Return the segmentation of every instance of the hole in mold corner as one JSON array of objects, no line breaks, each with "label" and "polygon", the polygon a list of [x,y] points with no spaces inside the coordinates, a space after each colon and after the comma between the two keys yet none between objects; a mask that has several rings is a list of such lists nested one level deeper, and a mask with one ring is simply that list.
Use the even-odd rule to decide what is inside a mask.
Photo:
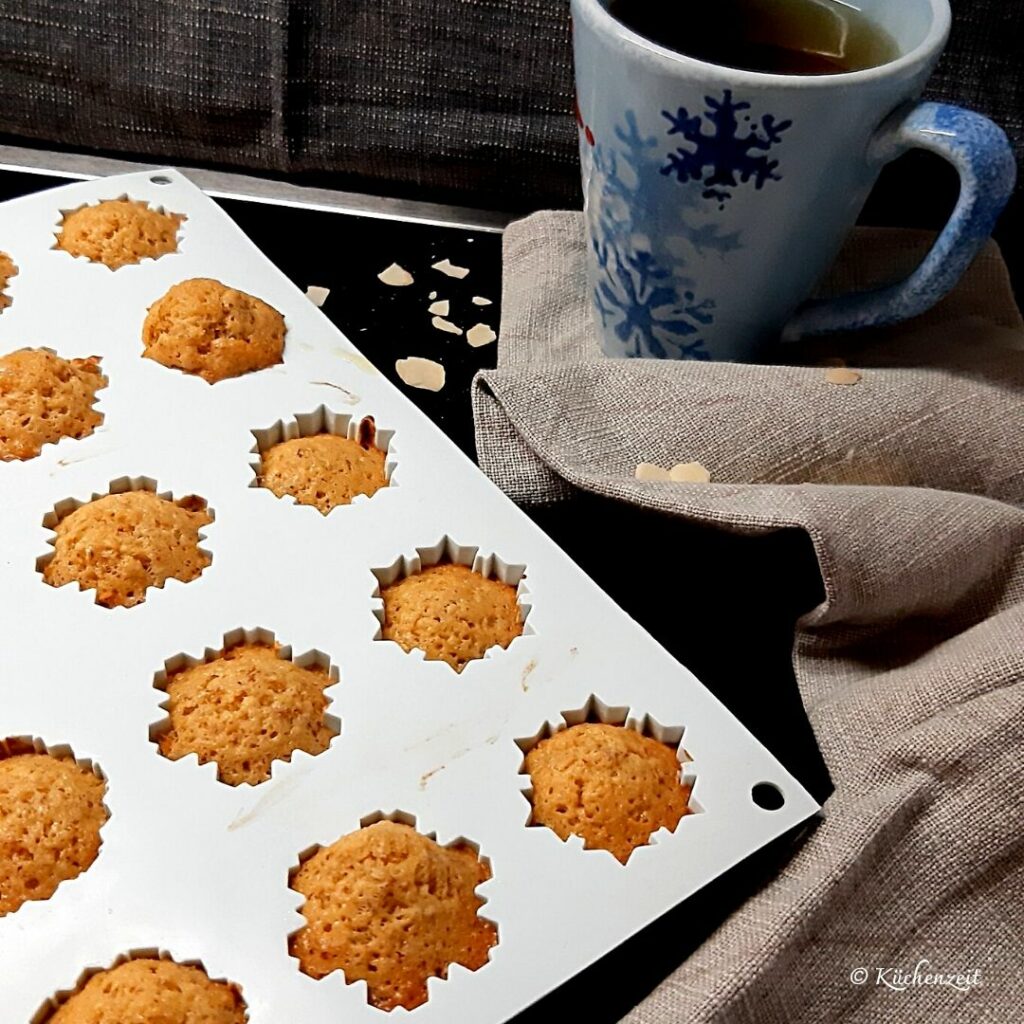
[{"label": "hole in mold corner", "polygon": [[[581,840],[584,851],[605,851],[625,866],[636,849],[658,844],[657,833],[663,829],[674,835],[685,817],[705,811],[692,794],[698,777],[690,767],[692,760],[683,746],[684,726],[662,724],[649,714],[637,715],[629,706],[608,704],[593,694],[580,707],[562,712],[555,720],[545,721],[533,735],[514,740],[524,758],[520,764],[521,792],[528,806],[525,826],[548,830],[564,843],[574,835]],[[560,743],[559,757],[550,762],[538,756],[531,767],[530,756],[543,742],[576,729],[579,747],[575,760],[568,737]],[[589,725],[603,725],[635,733],[650,742],[621,745],[614,734],[580,728]],[[615,765],[613,775],[603,779],[595,775],[595,765]],[[673,777],[677,788],[666,784]]]},{"label": "hole in mold corner", "polygon": [[317,649],[294,655],[292,648],[279,642],[271,630],[239,628],[224,634],[220,648],[206,648],[201,656],[177,653],[154,675],[153,686],[167,698],[159,705],[165,716],[149,727],[149,738],[161,755],[173,761],[194,756],[199,765],[216,763],[218,781],[225,784],[257,786],[271,779],[275,764],[291,762],[297,753],[314,757],[326,752],[341,732],[342,722],[327,711],[332,702],[325,692],[340,681],[340,671],[327,654]]},{"label": "hole in mold corner", "polygon": [[[93,203],[82,203],[75,207],[58,209],[59,217],[54,226],[54,240],[51,249],[63,252],[72,257],[103,266],[112,271],[154,260],[179,252],[187,216],[143,199],[134,198],[126,191],[115,196],[102,198]],[[68,219],[83,210],[96,209],[110,203],[135,203],[134,213],[142,215],[132,224],[125,224],[125,212],[118,211],[112,224],[100,221],[88,224],[79,232],[73,232],[65,243],[64,236]],[[170,184],[172,179],[166,178],[164,183]]]},{"label": "hole in mold corner", "polygon": [[[36,558],[35,567],[48,585],[58,588],[76,582],[80,591],[94,590],[94,602],[106,608],[131,607],[145,602],[149,589],[162,589],[170,579],[186,584],[199,578],[212,563],[214,555],[200,544],[207,538],[201,528],[214,522],[215,516],[205,499],[193,494],[175,500],[172,491],[159,491],[156,479],[143,476],[121,477],[110,482],[107,492],[93,492],[89,499],[64,498],[43,516],[42,525],[53,534],[47,541],[52,550]],[[89,544],[75,543],[74,530],[68,532],[69,542],[58,552],[62,523],[100,500],[138,492],[149,493],[185,515],[181,516],[158,504],[133,505],[107,501],[102,508],[84,516],[90,528],[90,537],[103,536],[115,552],[120,537],[125,539],[124,564],[112,558],[96,563]],[[151,569],[156,561],[172,567],[166,572]]]},{"label": "hole in mold corner", "polygon": [[[0,739],[0,782],[12,801],[0,818],[0,846],[13,844],[21,853],[15,861],[0,862],[0,918],[16,912],[27,903],[45,901],[57,896],[61,886],[86,874],[100,854],[103,842],[102,832],[111,815],[106,803],[107,777],[91,759],[77,757],[69,744],[49,745],[35,736],[17,736]],[[55,763],[15,764],[16,759],[27,756],[48,758]],[[62,828],[55,828],[54,816],[65,823]],[[68,762],[77,770],[66,772],[63,768]],[[6,867],[15,869],[12,877],[6,877]],[[24,799],[17,797],[20,788]]]},{"label": "hole in mold corner", "polygon": [[[254,476],[249,487],[262,488],[280,498],[289,498],[293,503],[314,508],[326,516],[339,507],[371,499],[382,491],[398,485],[394,430],[379,427],[372,415],[356,416],[352,413],[336,412],[324,404],[312,411],[277,421],[269,427],[250,431],[256,441],[250,451],[255,457],[249,464]],[[362,466],[354,465],[351,458],[356,449],[337,453],[339,464],[334,477],[326,477],[321,473],[322,460],[314,467],[310,466],[299,446],[292,445],[280,451],[282,457],[274,468],[274,481],[264,480],[264,458],[267,452],[279,445],[324,435],[340,437],[371,453],[381,452],[381,464],[377,467],[375,457]]]},{"label": "hole in mold corner", "polygon": [[[377,582],[372,594],[372,609],[379,625],[373,639],[394,643],[408,654],[416,650],[424,661],[443,661],[459,674],[477,661],[499,655],[521,637],[534,633],[528,617],[532,608],[524,564],[507,562],[497,554],[482,554],[478,547],[460,544],[447,535],[429,547],[417,547],[415,556],[399,555],[390,565],[370,569]],[[476,611],[468,610],[470,602]],[[454,572],[447,567],[460,567]]]},{"label": "hole in mold corner", "polygon": [[172,179],[168,176],[163,174],[151,176],[149,180],[152,184],[161,185],[168,185],[172,183]]},{"label": "hole in mold corner", "polygon": [[772,782],[761,782],[754,785],[751,790],[751,798],[754,804],[765,811],[775,811],[781,809],[785,804],[785,797],[781,789]]},{"label": "hole in mold corner", "polygon": [[[436,832],[418,832],[416,816],[403,811],[376,811],[361,818],[356,829],[325,846],[318,844],[305,848],[288,874],[289,889],[306,899],[296,904],[304,923],[288,935],[288,950],[301,972],[318,981],[340,973],[346,985],[365,984],[368,1004],[382,1010],[413,1009],[429,1000],[433,985],[455,982],[460,966],[468,976],[487,965],[499,940],[497,923],[480,914],[488,899],[477,890],[493,878],[492,864],[475,842],[461,835],[445,844],[438,843]],[[432,907],[431,915],[411,916],[402,927],[402,939],[411,928],[436,926],[433,956],[427,936],[418,936],[434,963],[424,960],[415,986],[396,993],[392,983],[397,972],[408,983],[409,960],[404,959],[404,941],[396,944],[387,929],[375,936],[374,924],[389,924],[396,907],[408,907],[420,898]],[[380,838],[369,838],[366,831],[386,822],[407,826],[412,834],[398,829]],[[308,864],[318,899],[311,905],[302,872]],[[352,914],[371,921],[369,926],[344,927]],[[469,927],[465,923],[465,904],[471,900],[476,912]],[[381,872],[372,869],[375,859],[386,862],[385,884],[380,883]],[[361,887],[360,868],[365,868],[369,885]],[[372,959],[362,955],[368,945],[373,951]],[[321,893],[330,892],[329,907]],[[330,855],[316,860],[318,854],[328,851]]]},{"label": "hole in mold corner", "polygon": [[[163,979],[160,988],[183,991],[182,981],[204,987],[204,982],[216,986],[223,986],[231,992],[233,1004],[233,1016],[225,1019],[225,1024],[244,1024],[248,1021],[247,1006],[240,986],[223,978],[210,977],[202,961],[197,959],[176,959],[168,952],[159,948],[136,948],[119,956],[108,966],[91,966],[82,970],[71,988],[59,990],[42,1004],[31,1019],[30,1024],[48,1024],[62,1006],[83,990],[93,978],[117,971],[126,964],[141,961],[155,961],[166,964],[171,964],[188,972],[183,976],[175,969],[176,978]],[[193,971],[201,971],[205,981],[193,980]],[[201,993],[193,991],[190,996],[194,1000],[201,997]]]}]

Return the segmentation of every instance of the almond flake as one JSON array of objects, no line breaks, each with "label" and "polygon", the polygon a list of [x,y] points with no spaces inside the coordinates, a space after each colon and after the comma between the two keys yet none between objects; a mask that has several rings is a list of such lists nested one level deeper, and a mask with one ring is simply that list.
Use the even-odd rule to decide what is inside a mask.
[{"label": "almond flake", "polygon": [[711,478],[709,471],[700,462],[688,462],[674,465],[669,472],[669,478],[676,482],[686,482],[709,483]]},{"label": "almond flake", "polygon": [[437,291],[431,291],[428,296],[428,298],[432,301],[436,299],[438,294]]},{"label": "almond flake", "polygon": [[330,293],[330,289],[318,286],[308,286],[305,293],[307,298],[318,307],[322,307]]},{"label": "almond flake", "polygon": [[492,343],[497,339],[497,335],[490,326],[482,323],[478,323],[468,330],[466,334],[466,338],[469,344],[474,348],[483,346]]},{"label": "almond flake", "polygon": [[432,264],[432,268],[441,272],[451,277],[461,279],[466,277],[470,272],[468,268],[460,267],[452,264],[447,258],[436,263]]},{"label": "almond flake", "polygon": [[415,356],[397,360],[395,364],[396,371],[401,380],[410,387],[436,392],[440,391],[445,386],[445,369],[439,362]]},{"label": "almond flake", "polygon": [[471,300],[474,305],[481,306],[488,306],[492,304],[492,300],[479,296],[473,296]]},{"label": "almond flake", "polygon": [[862,379],[862,375],[858,371],[842,367],[828,368],[825,373],[825,378],[828,383],[839,385],[855,385]]},{"label": "almond flake", "polygon": [[463,330],[455,324],[450,321],[435,315],[432,319],[432,325],[438,330],[457,335],[463,335]]},{"label": "almond flake", "polygon": [[411,285],[414,281],[413,276],[406,270],[396,263],[393,263],[377,275],[378,279],[384,284],[395,287],[401,287]]},{"label": "almond flake", "polygon": [[651,463],[641,462],[635,467],[635,479],[643,481],[665,481],[670,479],[669,471],[661,467]]},{"label": "almond flake", "polygon": [[450,309],[450,304],[448,300],[439,300],[432,303],[428,308],[428,312],[437,316],[444,317],[448,316]]}]

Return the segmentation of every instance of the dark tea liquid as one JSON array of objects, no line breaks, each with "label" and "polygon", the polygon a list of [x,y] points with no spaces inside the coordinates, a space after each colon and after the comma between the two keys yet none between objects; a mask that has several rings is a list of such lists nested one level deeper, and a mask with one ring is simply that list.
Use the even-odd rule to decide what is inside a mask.
[{"label": "dark tea liquid", "polygon": [[758,72],[797,75],[827,75],[854,71],[886,64],[899,55],[894,39],[854,8],[835,0],[605,0],[609,12],[626,27],[670,50],[716,65]]}]

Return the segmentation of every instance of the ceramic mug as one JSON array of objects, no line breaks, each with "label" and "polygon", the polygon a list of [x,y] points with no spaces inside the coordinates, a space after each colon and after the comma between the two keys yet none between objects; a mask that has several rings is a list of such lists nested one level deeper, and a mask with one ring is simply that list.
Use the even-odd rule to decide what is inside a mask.
[{"label": "ceramic mug", "polygon": [[[860,0],[856,6],[895,40],[899,55],[883,66],[823,76],[766,74],[714,65],[671,51],[633,32],[611,16],[601,0],[572,0],[577,96],[592,300],[606,355],[747,361],[765,357],[776,342],[830,331],[893,323],[924,312],[952,288],[990,233],[1013,188],[1016,167],[1005,133],[985,117],[953,105],[916,101],[946,42],[950,21],[949,0]],[[832,263],[885,163],[914,146],[933,151],[952,163],[960,175],[960,195],[952,215],[921,265],[904,281],[882,289],[818,301],[806,301]]]}]

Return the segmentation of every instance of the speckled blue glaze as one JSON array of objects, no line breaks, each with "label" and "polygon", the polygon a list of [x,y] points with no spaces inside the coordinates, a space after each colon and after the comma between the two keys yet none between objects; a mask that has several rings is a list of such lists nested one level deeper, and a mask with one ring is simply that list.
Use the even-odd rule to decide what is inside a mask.
[{"label": "speckled blue glaze", "polygon": [[[892,35],[901,55],[887,65],[834,76],[782,76],[718,67],[677,54],[633,33],[612,18],[601,0],[572,0],[580,145],[589,251],[589,286],[604,352],[613,356],[750,361],[775,355],[779,339],[895,322],[925,311],[954,285],[988,235],[1014,184],[1014,162],[1004,133],[987,119],[957,107],[916,101],[946,41],[950,19],[948,0],[861,0],[858,6]],[[884,164],[911,147],[928,148],[953,163],[962,178],[956,210],[924,262],[906,281],[883,290],[819,302],[806,302],[833,261]]]}]

